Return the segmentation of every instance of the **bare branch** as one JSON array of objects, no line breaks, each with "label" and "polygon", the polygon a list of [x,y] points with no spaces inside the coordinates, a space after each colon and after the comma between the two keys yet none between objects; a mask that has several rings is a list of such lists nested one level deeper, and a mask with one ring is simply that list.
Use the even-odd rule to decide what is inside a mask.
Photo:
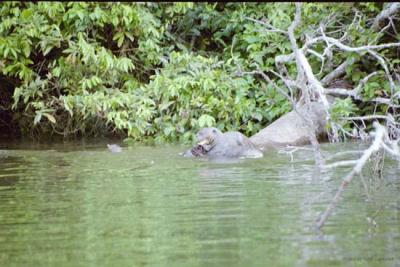
[{"label": "bare branch", "polygon": [[[269,71],[278,77],[285,83],[286,87],[288,87],[291,93],[292,95],[293,93],[293,87],[301,89],[296,82],[296,81],[283,77],[282,75],[272,70]],[[293,98],[293,95],[292,96]]]},{"label": "bare branch", "polygon": [[386,32],[387,29],[392,26],[391,24],[391,20],[390,20],[387,25],[380,30],[377,35],[371,43],[376,43],[382,35],[383,32],[387,33],[389,32]]},{"label": "bare branch", "polygon": [[[322,101],[327,115],[329,120],[329,104],[324,94],[323,93],[323,89],[318,80],[313,75],[311,67],[308,62],[302,51],[298,48],[296,40],[294,33],[294,29],[300,24],[301,18],[301,3],[296,3],[296,10],[295,17],[288,29],[288,34],[292,49],[296,59],[296,63],[298,71],[298,75],[297,80],[302,85],[303,89],[304,98],[308,107],[310,106],[310,98],[309,94],[306,80],[313,85],[319,94],[320,98]],[[309,139],[314,149],[314,153],[316,164],[318,168],[322,167],[324,161],[322,156],[317,138],[315,134],[316,130],[314,125],[312,121],[307,116],[303,116],[296,110],[295,110],[304,120],[307,126],[309,133]]]},{"label": "bare branch", "polygon": [[281,153],[289,154],[291,158],[291,162],[293,162],[293,153],[299,150],[307,150],[312,151],[314,150],[309,148],[303,147],[291,146],[287,146],[282,150],[278,151],[278,153],[283,154]]},{"label": "bare branch", "polygon": [[356,87],[352,90],[345,89],[343,88],[331,88],[325,89],[325,93],[330,95],[337,96],[349,96],[355,98],[353,99],[361,100],[359,93],[361,90],[363,85],[365,85],[368,80],[373,76],[378,74],[378,72],[376,71],[372,73],[371,73],[362,79]]},{"label": "bare branch", "polygon": [[275,57],[275,62],[276,64],[280,63],[284,63],[291,62],[295,60],[295,56],[292,52],[292,54],[286,55],[279,55]]},{"label": "bare branch", "polygon": [[391,99],[379,97],[375,98],[374,98],[366,101],[371,102],[375,102],[379,104],[385,104],[390,106],[391,107],[396,108],[400,108],[400,105],[395,105],[391,100]]},{"label": "bare branch", "polygon": [[389,119],[388,116],[382,115],[369,115],[365,116],[347,117],[343,117],[340,119],[349,120],[366,120],[383,119]]},{"label": "bare branch", "polygon": [[378,74],[378,72],[376,71],[374,72],[373,72],[368,75],[361,80],[360,81],[356,88],[354,89],[356,92],[358,94],[362,87],[363,86],[365,85],[370,78]]},{"label": "bare branch", "polygon": [[[381,148],[383,148],[390,153],[394,154],[399,161],[400,157],[399,149],[396,142],[390,141],[386,128],[381,125],[377,122],[374,122],[373,125],[375,129],[374,137],[374,141],[368,149],[364,151],[362,156],[356,161],[353,168],[348,175],[344,178],[332,200],[324,212],[319,218],[316,223],[317,228],[319,229],[323,226],[337,204],[344,190],[354,177],[354,176],[359,174],[366,163],[373,153],[377,151]],[[342,166],[351,162],[347,161],[349,162],[342,163]],[[336,163],[336,167],[340,165],[340,163]],[[388,146],[385,142],[390,144]]]},{"label": "bare branch", "polygon": [[364,151],[358,150],[352,150],[348,151],[345,151],[336,153],[328,157],[330,158],[327,159],[331,160],[335,158],[344,156],[349,155],[355,154],[359,155]]},{"label": "bare branch", "polygon": [[[344,190],[354,177],[359,174],[366,163],[376,151],[383,149],[400,161],[400,150],[398,144],[400,139],[395,141],[390,140],[390,137],[399,138],[400,134],[398,127],[397,117],[390,114],[346,117],[339,118],[343,120],[354,121],[355,127],[353,133],[347,131],[338,125],[331,121],[329,112],[330,106],[326,95],[345,96],[366,102],[374,102],[378,104],[384,104],[390,107],[400,107],[394,103],[394,99],[400,92],[396,93],[394,81],[395,77],[391,75],[386,58],[377,52],[384,49],[400,47],[400,42],[375,45],[370,44],[357,47],[346,45],[347,33],[346,31],[341,38],[337,39],[328,36],[324,33],[326,26],[322,22],[319,30],[320,36],[311,39],[306,33],[306,40],[303,46],[298,46],[294,32],[301,22],[301,3],[296,3],[296,9],[293,21],[286,31],[274,27],[267,22],[246,17],[249,20],[264,26],[266,31],[280,33],[289,37],[292,53],[285,55],[279,55],[274,58],[277,71],[269,70],[265,74],[258,66],[257,71],[247,72],[246,74],[261,75],[266,82],[271,85],[291,102],[294,110],[305,123],[309,140],[311,142],[314,153],[316,165],[322,169],[326,170],[342,166],[353,166],[352,170],[346,175],[329,205],[316,222],[319,229],[323,226],[337,204]],[[320,81],[316,77],[306,56],[310,54],[317,57],[321,64],[320,73],[331,66],[333,51],[340,51],[357,53],[361,55],[369,54],[380,64],[390,84],[391,92],[391,98],[379,97],[367,100],[363,99],[361,92],[366,83],[373,77],[383,71],[374,71],[359,81],[358,85],[351,90],[342,87],[347,86],[337,85],[338,88],[323,88],[345,73],[347,67],[353,65],[356,60],[353,58],[342,63]],[[316,136],[316,127],[311,119],[307,115],[307,109],[299,111],[296,107],[304,100],[308,106],[314,98],[323,104],[327,121],[331,123],[333,136],[330,140],[338,141],[338,131],[344,132],[344,136],[374,137],[372,144],[361,155],[357,160],[345,160],[325,165]],[[394,25],[392,20],[394,15],[400,8],[400,3],[390,3],[375,19],[372,26],[375,31],[381,30],[381,23],[386,19],[390,20],[381,32]],[[296,63],[297,71],[296,81],[289,76],[285,64]],[[282,80],[290,93],[280,87],[267,76],[271,73]],[[361,29],[360,24],[362,17],[357,10],[350,28]],[[376,120],[372,123],[376,131],[368,136],[365,131],[367,120]],[[302,93],[301,99],[296,103],[292,93],[294,88],[299,88]],[[311,48],[321,42],[325,45],[322,55]],[[283,152],[289,153],[293,162],[293,153],[299,150],[296,146]],[[377,120],[385,120],[386,127],[380,125]],[[310,32],[311,38],[317,32]],[[329,23],[329,18],[326,23]]]},{"label": "bare branch", "polygon": [[386,19],[390,17],[400,10],[400,3],[390,3],[385,9],[381,11],[381,12],[375,19],[372,25],[372,29],[376,30],[375,31],[379,29],[381,23]]},{"label": "bare branch", "polygon": [[266,31],[273,32],[281,33],[285,35],[287,35],[287,32],[277,28],[266,22],[259,20],[248,17],[243,17],[246,19],[262,25],[266,27],[267,27]]},{"label": "bare branch", "polygon": [[370,50],[379,50],[394,47],[400,47],[400,42],[398,43],[390,43],[378,45],[369,45],[356,47],[352,47],[345,45],[338,40],[334,38],[330,37],[325,37],[321,36],[310,40],[304,45],[303,50],[306,49],[312,45],[321,41],[327,41],[332,44],[345,51],[350,52],[360,52]]},{"label": "bare branch", "polygon": [[[274,83],[265,73],[260,70],[259,69],[256,73],[260,74],[264,79],[267,83],[271,84],[283,95],[291,102],[293,109],[297,108],[296,107],[296,104],[294,98],[290,96],[281,88]],[[292,93],[291,88],[291,87],[289,87],[289,88]]]},{"label": "bare branch", "polygon": [[[344,51],[349,52],[359,52],[366,51],[376,58],[383,68],[390,82],[392,88],[394,87],[393,80],[390,76],[388,69],[383,58],[379,56],[376,52],[371,50],[379,50],[387,48],[396,47],[400,47],[400,43],[391,43],[379,45],[374,45],[355,47],[351,47],[343,44],[338,40],[334,38],[323,36],[321,36],[316,38],[312,39],[305,43],[303,47],[300,49],[303,54],[307,53],[310,46],[318,42],[323,41],[327,42],[330,45],[334,45]],[[321,81],[324,84],[328,84],[336,78],[340,76],[345,73],[346,67],[354,63],[354,59],[344,62],[340,65],[333,71],[329,74],[324,77]],[[278,55],[275,59],[276,64],[290,62],[295,59],[295,52],[287,55]]]},{"label": "bare branch", "polygon": [[[384,59],[374,51],[373,51],[369,49],[368,48],[368,52],[377,59],[380,64],[384,70],[389,81],[391,91],[391,95],[395,94],[394,93],[394,82],[392,76],[391,76],[388,68],[386,64]],[[400,47],[400,42],[399,45]]]},{"label": "bare branch", "polygon": [[359,99],[359,97],[355,91],[356,90],[350,90],[343,88],[327,88],[326,90],[325,88],[325,93],[334,96],[343,96],[352,97],[355,99]]},{"label": "bare branch", "polygon": [[344,74],[347,67],[348,66],[354,63],[354,59],[353,58],[349,61],[346,61],[341,64],[333,71],[329,74],[324,77],[321,81],[325,85],[330,83],[335,79],[338,77],[339,77]]},{"label": "bare branch", "polygon": [[321,62],[324,62],[324,57],[319,53],[311,49],[309,49],[309,52],[315,56],[319,59],[320,59]]},{"label": "bare branch", "polygon": [[324,167],[325,171],[326,169],[330,169],[344,166],[354,166],[355,163],[357,163],[357,160],[347,160],[345,161],[341,161],[334,163],[325,165]]},{"label": "bare branch", "polygon": [[[400,43],[391,43],[379,45],[374,45],[355,47],[351,47],[343,44],[338,40],[331,37],[321,36],[312,39],[306,42],[302,48],[300,49],[302,53],[307,53],[309,47],[318,42],[324,41],[330,44],[334,45],[344,51],[351,52],[360,52],[364,51],[371,52],[371,50],[379,50],[387,48],[396,47],[400,47]],[[334,79],[344,73],[346,67],[355,62],[344,62],[340,65],[330,74],[325,77],[321,82],[327,84]],[[287,55],[280,55],[274,58],[276,63],[281,63],[290,62],[295,59],[295,55],[296,54],[292,53]]]}]

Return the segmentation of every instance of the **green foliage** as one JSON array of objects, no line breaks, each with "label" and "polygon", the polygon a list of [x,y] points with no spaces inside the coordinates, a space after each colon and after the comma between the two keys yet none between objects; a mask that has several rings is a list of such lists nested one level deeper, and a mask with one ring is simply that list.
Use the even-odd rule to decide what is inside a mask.
[{"label": "green foliage", "polygon": [[[163,135],[157,136],[156,140],[165,141],[181,140],[185,142],[201,127],[214,125],[222,130],[240,130],[250,135],[258,131],[265,116],[266,102],[266,94],[254,89],[256,85],[253,77],[235,77],[225,68],[229,68],[216,58],[207,58],[184,53],[172,52],[169,57],[169,61],[165,63],[161,71],[153,76],[149,84],[145,86],[144,91],[150,92],[150,98],[157,102],[158,115],[154,120],[155,133],[164,131]],[[276,115],[282,115],[286,110]]]},{"label": "green foliage", "polygon": [[343,120],[343,118],[345,118],[349,116],[354,114],[358,109],[356,105],[352,102],[351,98],[347,98],[345,99],[336,99],[333,105],[331,106],[330,111],[330,115],[333,122],[341,126],[342,129],[349,132],[351,129],[351,125],[349,121],[347,120]]},{"label": "green foliage", "polygon": [[342,117],[347,117],[354,113],[357,109],[357,108],[350,98],[345,98],[347,99],[337,99],[331,107],[330,112],[331,117],[334,122],[338,122]]},{"label": "green foliage", "polygon": [[[51,134],[57,132],[67,136],[71,134],[93,135],[115,132],[136,141],[152,139],[158,142],[176,141],[190,142],[198,129],[207,126],[215,126],[222,130],[238,130],[247,135],[252,135],[280,116],[291,110],[291,105],[283,96],[259,77],[249,75],[237,76],[237,66],[250,71],[258,67],[267,72],[275,67],[275,56],[292,52],[288,37],[278,32],[265,31],[265,27],[248,19],[265,20],[274,27],[285,30],[291,23],[294,13],[294,5],[285,3],[210,3],[162,3],[30,2],[5,2],[0,4],[0,73],[13,87],[12,111],[23,133],[28,133],[33,129],[39,129],[42,133]],[[354,3],[344,4],[307,3],[302,6],[302,23],[296,31],[299,45],[315,33],[321,22],[327,25],[325,32],[331,32],[330,37],[341,38],[346,31],[346,45],[355,46],[377,43],[385,34],[373,32],[368,23],[382,8],[378,3]],[[314,55],[308,56],[314,72],[321,78],[344,60],[356,60],[346,70],[346,78],[356,84],[373,70],[381,70],[381,66],[374,61],[361,62],[365,54],[335,53],[332,58],[333,66],[320,72],[322,62]],[[369,80],[362,90],[362,96],[366,99],[390,94],[389,86],[383,75],[377,75]],[[337,121],[342,117],[358,111],[351,100],[338,101],[332,108],[332,117]],[[296,78],[297,70],[294,62],[287,65],[289,76]],[[389,49],[384,56],[394,59],[395,53]],[[322,54],[324,46],[317,45],[312,49]],[[390,69],[398,66],[398,59],[390,62]],[[354,21],[355,9],[359,10],[358,19]],[[283,87],[276,77],[271,77]]]}]

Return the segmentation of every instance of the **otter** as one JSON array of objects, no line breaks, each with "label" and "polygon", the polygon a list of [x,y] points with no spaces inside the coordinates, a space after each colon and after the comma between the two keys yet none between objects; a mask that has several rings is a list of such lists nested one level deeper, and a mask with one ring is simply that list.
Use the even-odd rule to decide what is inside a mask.
[{"label": "otter", "polygon": [[202,157],[206,156],[208,151],[206,147],[208,147],[201,144],[197,144],[190,149],[182,153],[179,154],[182,155],[185,157]]},{"label": "otter", "polygon": [[201,144],[197,144],[197,145],[193,147],[190,151],[193,156],[198,157],[204,156],[206,155],[208,151],[205,146]]},{"label": "otter", "polygon": [[108,148],[110,152],[115,153],[117,153],[122,152],[122,148],[119,146],[115,144],[107,144],[107,148]]},{"label": "otter", "polygon": [[224,157],[231,158],[246,157],[257,158],[263,156],[262,152],[245,136],[239,132],[229,132],[223,133],[216,128],[212,127],[202,128],[196,135],[198,143],[191,149],[185,152],[183,156],[193,156],[197,157],[206,156],[211,158]]}]

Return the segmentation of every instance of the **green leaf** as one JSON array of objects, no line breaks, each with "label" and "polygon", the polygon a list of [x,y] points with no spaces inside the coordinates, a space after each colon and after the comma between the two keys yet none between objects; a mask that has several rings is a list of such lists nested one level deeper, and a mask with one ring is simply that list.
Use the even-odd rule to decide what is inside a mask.
[{"label": "green leaf", "polygon": [[175,130],[175,127],[174,127],[170,125],[171,126],[166,126],[168,127],[164,128],[164,131],[163,131],[166,136],[170,136],[172,132],[176,131]]},{"label": "green leaf", "polygon": [[159,106],[159,110],[161,111],[165,110],[171,105],[176,102],[174,101],[168,101],[170,102],[163,103]]},{"label": "green leaf", "polygon": [[31,17],[32,13],[32,9],[24,9],[21,13],[21,18],[23,19],[27,19]]},{"label": "green leaf", "polygon": [[211,116],[206,114],[201,115],[198,121],[200,127],[211,127],[215,124],[215,120],[214,117]]},{"label": "green leaf", "polygon": [[26,46],[25,47],[24,45],[23,50],[25,57],[29,57],[31,50],[29,45]]},{"label": "green leaf", "polygon": [[61,68],[59,67],[57,67],[53,69],[52,72],[53,76],[56,77],[60,77],[61,72]]},{"label": "green leaf", "polygon": [[117,44],[118,47],[120,48],[122,45],[124,41],[124,36],[123,36],[119,38]]},{"label": "green leaf", "polygon": [[53,115],[47,113],[43,113],[43,115],[47,117],[50,122],[54,124],[56,123],[56,120]]},{"label": "green leaf", "polygon": [[123,32],[118,32],[113,36],[113,40],[116,41],[117,41],[117,46],[120,47],[121,47],[125,37]]},{"label": "green leaf", "polygon": [[52,47],[47,47],[43,53],[44,57],[45,56],[52,50]]},{"label": "green leaf", "polygon": [[125,32],[125,36],[128,37],[129,40],[133,42],[134,40],[134,38],[132,34],[128,32]]},{"label": "green leaf", "polygon": [[34,118],[34,125],[36,125],[40,122],[42,115],[42,113],[40,112],[36,112],[36,114]]}]

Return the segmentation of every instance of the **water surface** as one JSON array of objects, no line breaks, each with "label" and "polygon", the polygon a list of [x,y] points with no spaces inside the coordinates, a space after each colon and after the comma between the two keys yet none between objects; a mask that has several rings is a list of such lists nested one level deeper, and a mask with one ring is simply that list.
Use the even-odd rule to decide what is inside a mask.
[{"label": "water surface", "polygon": [[[141,146],[123,147],[122,153],[110,153],[104,143],[81,144],[65,143],[43,145],[2,143],[0,152],[0,266],[255,266],[400,266],[400,184],[398,164],[386,158],[383,178],[377,178],[368,168],[363,172],[364,184],[359,177],[353,180],[323,230],[319,232],[312,227],[315,220],[326,207],[349,168],[342,167],[322,174],[315,171],[312,153],[308,151],[296,152],[292,163],[289,155],[269,151],[264,158],[221,162],[183,158],[178,154],[187,148],[180,146]],[[322,146],[328,157],[339,151],[362,149],[362,144],[328,145]]]}]

